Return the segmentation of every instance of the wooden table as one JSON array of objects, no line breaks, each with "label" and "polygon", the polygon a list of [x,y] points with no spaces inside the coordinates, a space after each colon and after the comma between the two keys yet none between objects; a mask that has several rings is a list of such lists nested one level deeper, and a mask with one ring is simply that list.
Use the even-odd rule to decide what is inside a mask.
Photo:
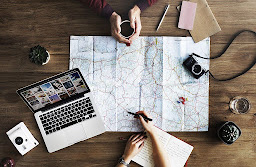
[{"label": "wooden table", "polygon": [[[17,163],[17,167],[30,167],[34,166],[43,167],[61,167],[74,166],[78,167],[97,166],[114,166],[124,150],[125,141],[118,140],[120,136],[127,137],[133,133],[107,133],[89,140],[81,142],[70,147],[52,154],[47,152],[33,115],[16,93],[16,89],[69,69],[69,35],[110,35],[110,26],[108,21],[99,17],[91,10],[76,0],[66,0],[62,1],[56,0],[1,0],[0,11],[0,105],[0,159],[7,156],[13,157]],[[217,82],[210,78],[210,100],[209,131],[196,133],[171,133],[195,146],[188,162],[188,167],[225,167],[229,166],[244,167],[252,167],[256,165],[256,118],[255,113],[256,95],[256,66],[246,74],[230,82]],[[256,0],[207,0],[222,29],[222,31],[211,37],[211,56],[217,55],[224,47],[234,33],[243,29],[251,29],[256,31]],[[176,6],[180,4],[180,0],[160,0],[155,5],[142,13],[141,18],[143,27],[141,35],[158,36],[189,36],[189,32],[177,28],[178,14]],[[211,62],[210,70],[219,78],[224,78],[232,76],[247,67],[256,56],[256,38],[251,35],[245,35],[236,40],[224,56]],[[5,132],[23,120],[40,144],[25,156],[21,156],[9,140]],[[217,137],[216,132],[219,126],[226,121],[234,121],[242,130],[242,136],[230,147],[222,143]],[[30,62],[28,58],[29,48],[38,44],[45,46],[49,51],[52,57],[48,65],[38,66]],[[238,95],[246,97],[252,102],[251,112],[245,115],[236,115],[231,113],[228,108],[228,103],[231,98]],[[109,2],[118,13],[128,12],[134,1],[120,0],[109,0]],[[164,7],[169,2],[171,5],[162,25],[156,34],[155,29],[162,14]],[[132,162],[132,166],[139,166]]]}]

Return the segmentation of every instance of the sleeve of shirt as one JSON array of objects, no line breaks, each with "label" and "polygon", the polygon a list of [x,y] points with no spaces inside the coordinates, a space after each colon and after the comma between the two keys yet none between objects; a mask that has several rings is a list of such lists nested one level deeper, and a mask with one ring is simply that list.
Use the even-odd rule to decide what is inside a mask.
[{"label": "sleeve of shirt", "polygon": [[104,17],[108,19],[109,19],[112,14],[114,11],[110,5],[105,1],[107,0],[79,0],[83,3],[84,3],[91,8],[96,11],[99,15]]},{"label": "sleeve of shirt", "polygon": [[147,8],[152,5],[159,0],[138,0],[135,4],[140,8],[141,12],[145,10]]}]

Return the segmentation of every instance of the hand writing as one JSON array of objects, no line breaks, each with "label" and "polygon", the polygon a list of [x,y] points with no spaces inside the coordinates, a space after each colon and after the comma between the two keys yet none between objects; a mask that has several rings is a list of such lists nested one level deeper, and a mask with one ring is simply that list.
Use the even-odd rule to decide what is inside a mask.
[{"label": "hand writing", "polygon": [[[139,116],[139,118],[143,126],[146,130],[148,132],[150,133],[148,134],[153,134],[154,129],[154,125],[153,125],[152,121],[145,121],[143,117],[141,116]],[[137,114],[142,114],[148,117],[148,118],[152,118],[151,117],[147,112],[143,111],[138,111]]]}]

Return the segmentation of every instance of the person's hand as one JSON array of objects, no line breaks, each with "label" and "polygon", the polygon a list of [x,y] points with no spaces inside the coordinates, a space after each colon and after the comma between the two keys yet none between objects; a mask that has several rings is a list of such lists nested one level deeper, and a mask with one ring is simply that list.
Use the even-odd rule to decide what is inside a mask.
[{"label": "person's hand", "polygon": [[129,39],[131,42],[137,38],[139,37],[141,29],[142,29],[140,17],[141,10],[140,9],[136,4],[129,12],[129,14],[130,24],[131,28],[135,29],[135,32]]},{"label": "person's hand", "polygon": [[[145,121],[143,117],[141,116],[139,116],[139,118],[143,126],[149,134],[153,134],[154,132],[154,126],[152,122],[153,121]],[[138,111],[137,114],[142,114],[148,117],[148,118],[152,118],[151,117],[147,112],[143,111]]]},{"label": "person's hand", "polygon": [[120,24],[121,26],[121,17],[115,12],[113,12],[110,18],[111,30],[111,34],[118,42],[123,43],[130,44],[130,41],[120,36],[121,29]]},{"label": "person's hand", "polygon": [[125,162],[130,163],[130,162],[134,156],[138,154],[142,149],[144,145],[144,140],[145,142],[146,137],[143,132],[139,134],[135,134],[133,135],[128,139],[124,153],[122,157],[124,158]]}]

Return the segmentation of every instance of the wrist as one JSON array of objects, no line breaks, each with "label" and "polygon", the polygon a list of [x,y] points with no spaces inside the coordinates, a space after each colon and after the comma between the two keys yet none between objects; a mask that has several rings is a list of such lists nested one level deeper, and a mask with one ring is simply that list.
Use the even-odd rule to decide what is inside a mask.
[{"label": "wrist", "polygon": [[125,162],[129,164],[131,162],[132,158],[131,157],[124,154],[122,156]]},{"label": "wrist", "polygon": [[147,131],[148,133],[151,137],[155,135],[156,134],[154,128],[153,128],[149,131]]}]

